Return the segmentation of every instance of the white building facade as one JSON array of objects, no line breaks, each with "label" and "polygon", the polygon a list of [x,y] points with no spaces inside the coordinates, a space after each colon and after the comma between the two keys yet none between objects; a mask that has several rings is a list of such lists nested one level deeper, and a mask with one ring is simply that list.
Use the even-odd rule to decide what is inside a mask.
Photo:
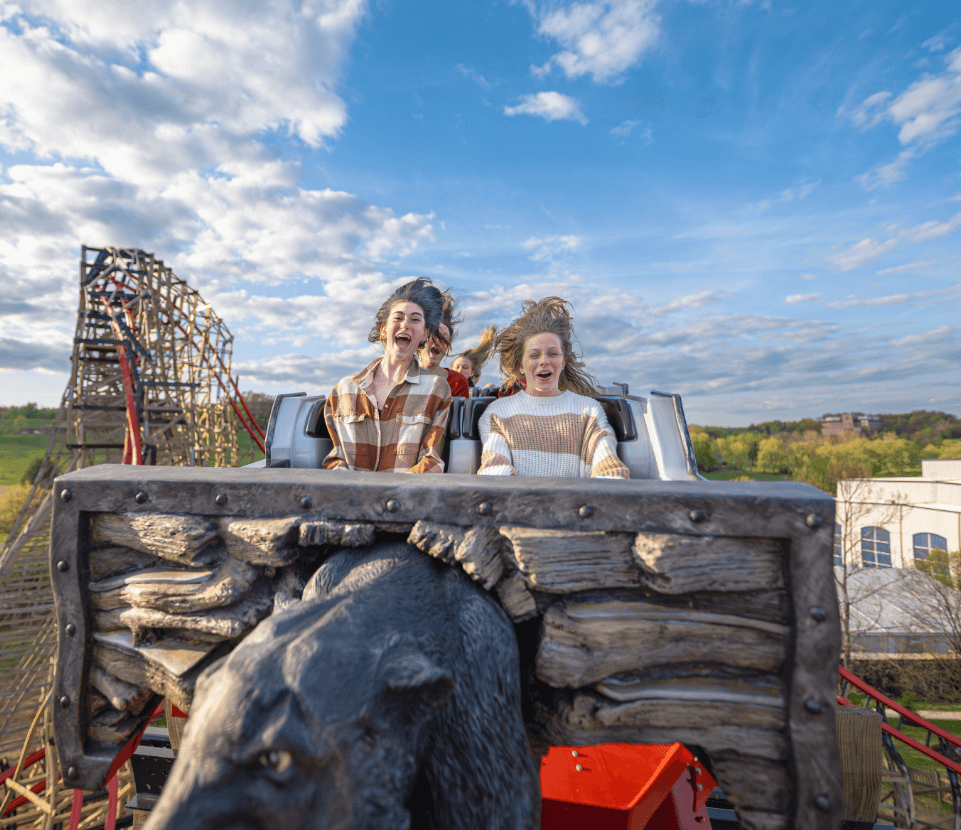
[{"label": "white building facade", "polygon": [[838,483],[837,523],[835,529],[835,565],[872,568],[879,567],[909,568],[936,549],[954,552],[961,549],[961,459],[922,460],[922,477],[842,480]]}]

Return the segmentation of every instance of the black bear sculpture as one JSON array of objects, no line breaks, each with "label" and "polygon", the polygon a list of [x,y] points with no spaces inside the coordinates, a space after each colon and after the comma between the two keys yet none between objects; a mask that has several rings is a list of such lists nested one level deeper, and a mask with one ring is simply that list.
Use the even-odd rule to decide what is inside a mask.
[{"label": "black bear sculpture", "polygon": [[522,719],[518,651],[513,627],[501,607],[459,569],[439,563],[403,542],[384,542],[366,550],[342,550],[328,559],[309,581],[302,600],[273,613],[227,657],[212,665],[199,680],[181,751],[145,830],[213,830],[217,828],[324,828],[328,830],[417,830],[421,828],[531,830],[539,826],[540,796],[538,772],[531,757]]}]

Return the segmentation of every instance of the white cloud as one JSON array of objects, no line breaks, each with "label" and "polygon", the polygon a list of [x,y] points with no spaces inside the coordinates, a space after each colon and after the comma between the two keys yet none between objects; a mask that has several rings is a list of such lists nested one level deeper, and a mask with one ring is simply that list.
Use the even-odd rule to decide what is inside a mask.
[{"label": "white cloud", "polygon": [[574,251],[583,243],[584,238],[573,235],[562,235],[543,238],[531,237],[523,243],[524,247],[530,249],[536,249],[528,258],[534,261],[552,262],[555,257],[563,253]]},{"label": "white cloud", "polygon": [[811,273],[802,273],[800,278],[807,280],[811,280],[818,279],[819,275]]},{"label": "white cloud", "polygon": [[521,103],[515,106],[508,106],[504,108],[504,115],[511,116],[522,114],[527,114],[542,117],[548,121],[561,120],[577,120],[583,125],[587,124],[588,120],[580,110],[580,101],[569,96],[553,91],[543,91],[538,93],[522,96]]},{"label": "white cloud", "polygon": [[936,264],[938,260],[932,259],[880,269],[876,272],[878,275],[893,274],[897,274],[920,269],[930,267]]},{"label": "white cloud", "polygon": [[944,222],[932,221],[927,222],[903,232],[903,237],[909,241],[914,242],[926,241],[947,235],[957,230],[961,225],[961,212],[958,212],[950,219]]},{"label": "white cloud", "polygon": [[531,67],[536,76],[547,75],[554,65],[560,67],[569,79],[590,75],[595,82],[611,82],[640,61],[643,55],[656,43],[660,30],[660,17],[653,11],[657,0],[598,0],[594,2],[543,2],[537,5],[532,2],[526,4],[536,21],[538,34],[558,42],[563,49],[541,67]]},{"label": "white cloud", "polygon": [[867,238],[856,243],[842,251],[827,257],[828,261],[836,268],[841,271],[853,270],[878,259],[884,254],[896,247],[899,242],[895,239],[889,239],[880,243],[872,238]]},{"label": "white cloud", "polygon": [[854,178],[866,189],[872,190],[878,187],[886,187],[896,182],[906,178],[908,165],[917,156],[917,150],[910,148],[899,153],[893,161],[876,165],[870,170]]},{"label": "white cloud", "polygon": [[[836,301],[828,303],[828,307],[841,309],[856,308],[874,308],[894,305],[927,304],[945,297],[961,297],[961,283],[940,289],[909,293],[902,293],[874,298],[860,298],[852,296],[842,301]],[[920,336],[929,337],[930,332],[926,332]]]},{"label": "white cloud", "polygon": [[[907,165],[917,153],[957,133],[961,125],[961,47],[944,56],[945,68],[938,74],[925,73],[896,97],[891,91],[881,91],[873,94],[854,107],[842,105],[837,112],[838,117],[847,117],[853,125],[864,131],[886,120],[899,127],[898,138],[901,144],[909,148],[888,164],[880,165],[856,178],[866,187],[886,186],[905,177]],[[932,38],[924,44],[934,51]]]},{"label": "white cloud", "polygon": [[[635,127],[645,122],[638,120],[627,120],[610,130],[611,134],[624,138],[630,135]],[[652,127],[648,125],[643,127],[636,137],[646,145],[652,144],[653,140]]]},{"label": "white cloud", "polygon": [[790,304],[796,304],[808,302],[813,302],[823,297],[823,293],[813,293],[811,294],[796,294],[790,295],[785,298],[785,303]]},{"label": "white cloud", "polygon": [[459,70],[464,75],[472,80],[479,85],[485,88],[490,87],[490,82],[480,74],[471,68],[467,67],[462,64],[457,64],[455,68]]}]

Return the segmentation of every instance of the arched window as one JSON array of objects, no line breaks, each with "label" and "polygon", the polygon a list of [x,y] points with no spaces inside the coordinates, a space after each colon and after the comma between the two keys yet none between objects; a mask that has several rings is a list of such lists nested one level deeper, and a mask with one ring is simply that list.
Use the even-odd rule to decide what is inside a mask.
[{"label": "arched window", "polygon": [[[947,551],[947,540],[940,535],[928,533],[918,533],[913,535],[913,545],[915,562],[928,560],[931,553],[936,550]],[[946,562],[942,560],[941,562],[932,563],[932,566],[936,572],[947,572]]]},{"label": "arched window", "polygon": [[843,566],[842,537],[842,529],[840,523],[835,523],[834,540],[834,566]]},{"label": "arched window", "polygon": [[870,526],[861,528],[861,549],[863,566],[873,568],[891,567],[890,533],[881,527]]},{"label": "arched window", "polygon": [[932,550],[938,550],[947,551],[947,543],[946,538],[936,534],[926,533],[918,533],[913,535],[914,559],[927,559]]}]

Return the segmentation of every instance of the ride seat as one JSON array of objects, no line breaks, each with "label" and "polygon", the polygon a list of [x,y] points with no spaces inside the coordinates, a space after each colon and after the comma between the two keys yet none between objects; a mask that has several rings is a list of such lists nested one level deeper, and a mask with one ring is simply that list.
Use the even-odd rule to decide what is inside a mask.
[{"label": "ride seat", "polygon": [[[607,396],[594,398],[602,407],[618,442],[636,441],[638,436],[634,418],[626,399]],[[480,417],[495,398],[484,397],[466,399],[463,403],[462,423],[460,437],[476,440],[481,440],[479,429]]]}]

